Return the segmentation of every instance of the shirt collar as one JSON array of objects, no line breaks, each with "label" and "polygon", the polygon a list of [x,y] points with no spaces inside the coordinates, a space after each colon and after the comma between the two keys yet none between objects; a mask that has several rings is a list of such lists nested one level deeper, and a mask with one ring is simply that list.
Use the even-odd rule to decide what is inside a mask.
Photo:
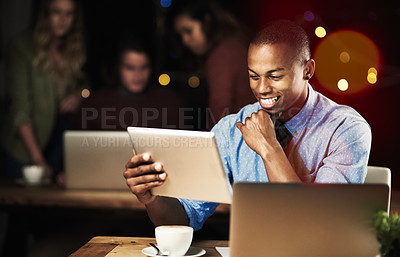
[{"label": "shirt collar", "polygon": [[284,124],[285,126],[292,135],[295,136],[299,133],[297,132],[300,131],[305,127],[306,123],[305,121],[309,119],[307,118],[312,115],[316,101],[316,93],[313,89],[309,83],[308,86],[308,95],[307,100],[305,104],[299,112],[288,121]]},{"label": "shirt collar", "polygon": [[[312,115],[317,99],[317,95],[316,93],[310,84],[308,84],[308,94],[307,99],[305,104],[299,112],[288,121],[284,124],[284,125],[291,134],[293,136],[297,136],[298,132],[300,132],[305,126],[306,125],[305,120]],[[258,101],[256,103],[257,110],[261,109],[262,108]]]}]

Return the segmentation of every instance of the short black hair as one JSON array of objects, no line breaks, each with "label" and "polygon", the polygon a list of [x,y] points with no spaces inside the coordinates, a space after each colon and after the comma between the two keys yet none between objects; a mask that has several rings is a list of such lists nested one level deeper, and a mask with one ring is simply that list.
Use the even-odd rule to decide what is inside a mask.
[{"label": "short black hair", "polygon": [[311,55],[308,36],[302,27],[296,23],[288,20],[277,20],[267,23],[256,35],[251,41],[250,44],[257,45],[269,45],[283,43],[288,44],[297,54],[297,58],[300,62],[304,62],[308,61],[311,57]]},{"label": "short black hair", "polygon": [[117,44],[117,62],[120,63],[122,59],[122,58],[126,52],[134,52],[144,54],[148,57],[148,58],[151,63],[154,57],[150,48],[149,43],[144,40],[142,35],[136,34],[132,32],[128,31],[122,33]]}]

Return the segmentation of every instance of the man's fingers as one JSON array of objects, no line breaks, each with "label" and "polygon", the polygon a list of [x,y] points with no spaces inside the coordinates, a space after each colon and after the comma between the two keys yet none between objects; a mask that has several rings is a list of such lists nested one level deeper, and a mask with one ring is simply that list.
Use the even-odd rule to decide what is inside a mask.
[{"label": "man's fingers", "polygon": [[148,191],[154,188],[163,184],[163,182],[159,181],[155,181],[144,184],[140,184],[135,186],[129,186],[131,191],[137,196],[143,195]]},{"label": "man's fingers", "polygon": [[124,173],[125,174],[123,174],[125,178],[141,176],[148,173],[158,173],[162,171],[163,167],[160,163],[152,163],[154,164],[142,165],[141,165],[131,168],[128,167]]},{"label": "man's fingers", "polygon": [[164,182],[167,176],[167,175],[164,171],[164,173],[155,174],[143,175],[143,176],[127,178],[127,183],[130,187],[135,186],[141,184],[143,184],[155,182]]},{"label": "man's fingers", "polygon": [[242,122],[238,121],[236,124],[236,127],[241,131],[242,128],[244,124]]},{"label": "man's fingers", "polygon": [[164,183],[166,177],[166,173],[163,173],[159,174],[154,174],[141,176],[139,177],[127,178],[126,182],[128,186],[132,192],[133,193],[138,196],[145,194],[148,190],[150,190],[155,187],[160,186]]},{"label": "man's fingers", "polygon": [[151,155],[148,153],[141,153],[143,154],[134,155],[131,159],[132,162],[136,163],[149,162],[151,158]]},{"label": "man's fingers", "polygon": [[140,164],[144,163],[151,162],[151,155],[148,153],[142,153],[144,154],[139,154],[135,155],[129,160],[125,166],[126,169],[135,167],[139,165]]}]

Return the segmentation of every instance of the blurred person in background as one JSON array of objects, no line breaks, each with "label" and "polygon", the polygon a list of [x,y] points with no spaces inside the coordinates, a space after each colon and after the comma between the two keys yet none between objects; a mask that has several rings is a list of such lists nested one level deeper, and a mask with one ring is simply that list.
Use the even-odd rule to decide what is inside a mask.
[{"label": "blurred person in background", "polygon": [[79,114],[78,125],[79,129],[98,130],[125,130],[129,126],[133,126],[163,128],[179,128],[179,112],[180,102],[176,94],[169,89],[156,84],[153,76],[154,64],[152,61],[151,52],[145,43],[130,35],[122,38],[118,48],[117,61],[113,72],[115,79],[114,85],[108,87],[94,92],[91,96],[83,101]]},{"label": "blurred person in background", "polygon": [[168,28],[179,37],[184,47],[200,59],[203,65],[208,86],[209,95],[208,104],[210,111],[207,118],[209,122],[208,127],[211,128],[219,119],[228,114],[238,112],[243,106],[254,102],[254,97],[249,88],[249,83],[247,69],[247,53],[248,41],[245,28],[236,20],[234,16],[223,9],[215,2],[211,0],[194,0],[192,1],[174,1],[167,16]]},{"label": "blurred person in background", "polygon": [[86,87],[86,81],[82,71],[82,67],[85,61],[85,54],[82,17],[80,6],[73,0],[43,0],[34,30],[26,32],[11,41],[7,52],[5,68],[8,106],[7,113],[1,132],[1,142],[6,154],[6,177],[22,177],[22,166],[28,164],[41,165],[44,169],[46,178],[53,179],[61,166],[62,144],[62,132],[66,127],[70,115],[76,111],[82,99],[81,94],[82,89]]}]

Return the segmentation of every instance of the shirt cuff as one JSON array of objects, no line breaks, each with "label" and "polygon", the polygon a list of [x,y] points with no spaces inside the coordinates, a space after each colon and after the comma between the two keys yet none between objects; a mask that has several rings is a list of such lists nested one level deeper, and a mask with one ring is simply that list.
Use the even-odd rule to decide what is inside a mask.
[{"label": "shirt cuff", "polygon": [[18,128],[20,126],[24,124],[31,124],[32,122],[29,116],[25,113],[21,113],[23,112],[16,114],[14,119],[13,126],[14,128]]}]

